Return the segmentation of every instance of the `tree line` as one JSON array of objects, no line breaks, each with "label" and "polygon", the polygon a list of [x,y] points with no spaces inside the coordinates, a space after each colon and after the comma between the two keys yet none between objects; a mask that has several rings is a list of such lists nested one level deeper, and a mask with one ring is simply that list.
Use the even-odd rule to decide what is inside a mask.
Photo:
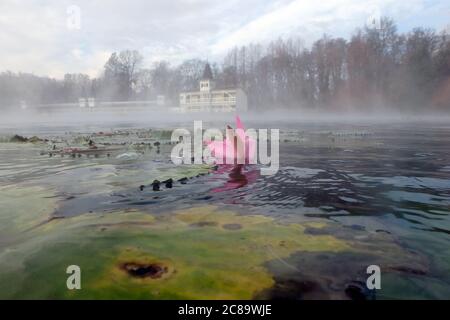
[{"label": "tree line", "polygon": [[[446,32],[437,32],[431,29],[417,28],[401,35],[392,19],[382,18],[378,28],[363,27],[356,30],[349,40],[324,35],[307,49],[299,38],[279,39],[267,45],[251,44],[230,50],[220,64],[216,63],[211,64],[216,86],[223,88],[241,87],[247,93],[250,108],[254,110],[268,110],[277,108],[319,110],[376,110],[382,107],[413,111],[440,110],[450,111],[450,35]],[[171,105],[177,105],[179,92],[197,90],[206,61],[199,59],[187,60],[177,66],[172,66],[166,61],[157,62],[150,68],[143,68],[144,57],[137,51],[126,50],[118,53],[113,53],[105,64],[101,76],[93,79],[83,74],[66,74],[62,80],[36,76],[31,74],[6,72],[0,73],[0,106],[15,106],[21,101],[31,104],[76,102],[81,97],[93,97],[103,100],[121,101],[155,99],[157,95],[164,95]]]}]

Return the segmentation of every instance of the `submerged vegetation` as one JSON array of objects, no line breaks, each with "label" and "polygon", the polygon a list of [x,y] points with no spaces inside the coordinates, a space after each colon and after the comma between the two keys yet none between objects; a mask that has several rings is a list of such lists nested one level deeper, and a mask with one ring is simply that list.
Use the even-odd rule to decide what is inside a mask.
[{"label": "submerged vegetation", "polygon": [[[116,212],[84,214],[76,217],[59,219],[49,219],[55,207],[56,199],[48,195],[48,191],[35,188],[3,188],[0,198],[1,208],[14,208],[14,213],[26,219],[32,212],[33,219],[14,222],[13,229],[25,231],[22,237],[4,247],[0,256],[1,273],[0,277],[0,298],[91,298],[190,299],[248,299],[254,297],[267,297],[268,291],[277,281],[266,266],[281,261],[289,272],[300,272],[292,255],[301,253],[316,254],[320,253],[331,254],[347,253],[346,257],[370,252],[372,240],[382,246],[378,250],[388,249],[380,261],[395,267],[401,263],[421,263],[421,259],[410,255],[380,234],[365,244],[355,244],[350,238],[346,239],[333,236],[326,232],[315,234],[306,231],[311,228],[324,230],[337,227],[326,222],[279,223],[272,218],[260,215],[243,215],[209,206],[198,207],[157,216],[134,210]],[[82,290],[69,292],[65,286],[66,266],[76,264],[81,267],[83,280]],[[317,285],[329,295],[345,299],[346,283],[332,290],[319,281]],[[38,211],[29,207],[32,200],[35,207],[43,208]],[[19,197],[25,201],[19,203],[15,200]]]},{"label": "submerged vegetation", "polygon": [[[38,212],[34,220],[36,228],[28,233],[33,240],[22,239],[13,244],[14,250],[3,252],[0,258],[3,272],[0,278],[1,297],[58,298],[65,297],[118,298],[250,298],[259,290],[270,287],[273,283],[271,276],[261,264],[276,257],[282,258],[297,250],[316,251],[337,251],[349,248],[346,243],[330,236],[312,237],[303,233],[304,225],[277,225],[272,219],[261,216],[238,216],[233,212],[220,211],[212,207],[197,208],[181,212],[176,212],[164,218],[156,218],[149,214],[135,211],[100,214],[87,214],[72,218],[49,220],[55,200],[36,189],[25,189],[2,190],[1,208],[15,207],[15,213],[22,215],[31,209],[25,204],[20,208],[6,199],[34,195],[42,200],[34,202],[44,208],[48,208],[48,212]],[[76,292],[67,291],[65,287],[65,267],[75,262],[83,269],[83,290]],[[275,256],[268,256],[266,249],[270,245]],[[231,223],[240,224],[240,229],[228,228]],[[17,225],[27,230],[32,220],[28,219],[25,226]],[[16,284],[12,287],[7,285],[11,280]],[[244,261],[242,255],[248,257]]]},{"label": "submerged vegetation", "polygon": [[[50,190],[33,187],[4,187],[0,195],[0,204],[5,212],[11,210],[17,218],[3,215],[2,234],[15,232],[16,236],[3,243],[0,258],[0,298],[84,298],[194,299],[239,299],[283,297],[298,298],[369,298],[375,293],[360,291],[356,285],[364,275],[364,264],[375,261],[391,272],[395,283],[399,278],[398,272],[415,275],[418,271],[427,274],[426,258],[402,249],[388,234],[375,234],[364,240],[357,240],[350,234],[334,223],[314,220],[295,223],[283,223],[262,215],[245,215],[211,206],[197,207],[156,216],[137,210],[114,211],[103,213],[92,212],[72,217],[53,219],[59,201]],[[80,265],[82,272],[82,290],[70,291],[65,287],[66,267],[72,264]],[[294,281],[284,282],[286,277],[302,278],[300,285]],[[411,271],[400,269],[407,264]],[[383,252],[383,256],[375,256],[376,252]],[[326,256],[334,257],[328,262]],[[330,286],[329,280],[336,285]]]}]

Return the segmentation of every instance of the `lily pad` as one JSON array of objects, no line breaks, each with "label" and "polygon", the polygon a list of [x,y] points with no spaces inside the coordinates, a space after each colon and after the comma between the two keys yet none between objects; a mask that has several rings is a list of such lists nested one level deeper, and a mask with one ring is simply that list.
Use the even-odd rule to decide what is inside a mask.
[{"label": "lily pad", "polygon": [[15,236],[32,228],[50,219],[52,214],[57,206],[53,192],[41,187],[0,186],[0,238],[6,238],[10,236]]},{"label": "lily pad", "polygon": [[[305,226],[298,224],[281,225],[268,217],[256,215],[242,216],[230,211],[223,211],[211,206],[207,206],[174,213],[167,216],[155,218],[148,214],[137,212],[117,212],[105,214],[88,214],[72,218],[51,221],[35,230],[35,241],[18,247],[12,252],[7,252],[0,256],[0,268],[7,271],[0,274],[0,298],[33,298],[164,299],[249,299],[262,290],[271,287],[274,283],[273,276],[263,264],[267,261],[284,258],[298,251],[316,252],[320,251],[337,252],[351,249],[345,242],[328,235],[314,236],[304,233]],[[71,291],[66,288],[66,267],[74,264],[80,266],[82,274],[82,289]],[[229,224],[239,224],[241,228],[223,228]],[[159,276],[135,276],[146,273],[159,273]],[[197,227],[203,221],[215,222]],[[7,263],[10,268],[2,268]]]}]

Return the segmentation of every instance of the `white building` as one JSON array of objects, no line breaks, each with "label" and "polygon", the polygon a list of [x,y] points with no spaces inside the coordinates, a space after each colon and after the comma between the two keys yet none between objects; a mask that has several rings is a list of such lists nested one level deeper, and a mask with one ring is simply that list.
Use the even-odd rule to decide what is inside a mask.
[{"label": "white building", "polygon": [[180,94],[180,112],[193,112],[197,111],[206,112],[224,112],[247,111],[247,97],[244,91],[238,88],[234,89],[227,89],[215,90],[215,86],[212,77],[212,73],[209,64],[206,64],[202,79],[199,84],[199,91],[193,92],[184,92]]},{"label": "white building", "polygon": [[91,108],[95,107],[96,103],[96,102],[95,98],[91,97],[87,98],[79,98],[78,101],[79,107],[84,108],[88,107]]}]

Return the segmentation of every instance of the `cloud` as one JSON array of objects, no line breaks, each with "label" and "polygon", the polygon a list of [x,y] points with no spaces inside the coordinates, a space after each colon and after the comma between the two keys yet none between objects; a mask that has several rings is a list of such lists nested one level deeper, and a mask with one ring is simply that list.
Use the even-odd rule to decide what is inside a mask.
[{"label": "cloud", "polygon": [[379,1],[367,0],[329,0],[320,2],[312,1],[296,0],[265,14],[250,22],[221,39],[213,47],[213,52],[220,53],[227,50],[231,47],[252,42],[265,42],[273,40],[278,37],[299,36],[308,44],[326,34],[342,36],[348,36],[356,27],[363,26],[372,15],[388,16],[398,18],[416,13],[423,9],[425,4],[423,0],[412,0],[403,3],[395,0],[383,0]]},{"label": "cloud", "polygon": [[[112,52],[127,49],[137,49],[143,53],[148,67],[156,60],[167,59],[173,64],[195,57],[219,60],[232,47],[253,42],[266,42],[281,37],[294,35],[300,37],[308,44],[325,33],[347,37],[354,28],[363,24],[374,8],[380,8],[382,14],[392,16],[400,24],[408,25],[408,18],[429,26],[435,26],[432,21],[449,21],[444,19],[436,20],[436,12],[450,12],[450,6],[445,1],[413,0],[402,2],[391,0],[329,0],[320,2],[311,0],[280,0],[276,1],[262,0],[181,0],[177,1],[155,0],[150,1],[136,0],[31,0],[26,2],[15,0],[1,0],[0,5],[0,54],[1,68],[13,71],[32,72],[39,75],[48,75],[60,78],[67,72],[83,72],[95,77],[102,71],[102,67]],[[80,7],[80,29],[67,28],[69,16],[66,9],[72,6]]]}]

